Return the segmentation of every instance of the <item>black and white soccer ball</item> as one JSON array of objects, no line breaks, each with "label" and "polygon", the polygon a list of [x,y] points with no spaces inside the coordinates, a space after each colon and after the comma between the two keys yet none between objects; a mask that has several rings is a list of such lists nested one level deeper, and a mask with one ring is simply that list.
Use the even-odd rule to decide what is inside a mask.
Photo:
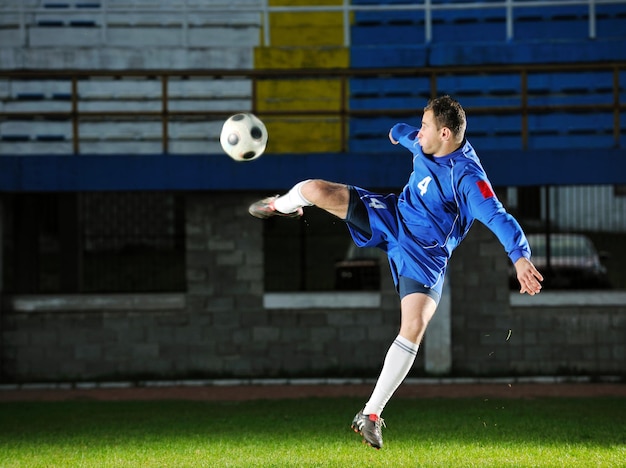
[{"label": "black and white soccer ball", "polygon": [[231,158],[237,161],[249,161],[257,158],[261,156],[265,150],[268,139],[268,132],[263,122],[257,117],[251,113],[239,113],[230,117],[224,122],[220,136],[220,142],[223,149]]}]

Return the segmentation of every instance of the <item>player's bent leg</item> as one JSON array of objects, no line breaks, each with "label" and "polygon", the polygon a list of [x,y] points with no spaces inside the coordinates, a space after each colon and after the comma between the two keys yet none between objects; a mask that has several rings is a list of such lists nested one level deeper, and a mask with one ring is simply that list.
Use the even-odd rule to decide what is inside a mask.
[{"label": "player's bent leg", "polygon": [[347,185],[339,183],[331,182],[319,179],[313,179],[308,181],[300,187],[300,192],[304,198],[314,205],[336,216],[341,219],[346,219],[350,197],[349,189]]}]

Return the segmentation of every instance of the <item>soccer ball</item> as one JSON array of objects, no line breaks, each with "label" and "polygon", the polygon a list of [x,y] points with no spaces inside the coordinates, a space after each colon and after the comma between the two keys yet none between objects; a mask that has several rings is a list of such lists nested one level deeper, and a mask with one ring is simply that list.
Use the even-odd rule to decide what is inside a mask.
[{"label": "soccer ball", "polygon": [[249,161],[257,158],[262,155],[265,150],[268,138],[268,132],[263,122],[257,117],[250,113],[238,113],[228,118],[223,125],[220,136],[220,142],[223,149],[231,158],[237,161]]}]

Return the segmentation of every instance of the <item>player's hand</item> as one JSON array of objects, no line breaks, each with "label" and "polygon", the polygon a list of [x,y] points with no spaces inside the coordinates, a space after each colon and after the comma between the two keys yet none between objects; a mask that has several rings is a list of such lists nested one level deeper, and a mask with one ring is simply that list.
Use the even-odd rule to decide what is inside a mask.
[{"label": "player's hand", "polygon": [[392,144],[397,145],[399,142],[395,140],[392,136],[392,132],[390,129],[389,134],[389,140],[390,140]]},{"label": "player's hand", "polygon": [[531,296],[537,294],[541,291],[542,286],[540,282],[544,279],[543,277],[529,259],[522,257],[515,262],[514,266],[516,270],[517,278],[521,287],[520,294],[527,293]]}]

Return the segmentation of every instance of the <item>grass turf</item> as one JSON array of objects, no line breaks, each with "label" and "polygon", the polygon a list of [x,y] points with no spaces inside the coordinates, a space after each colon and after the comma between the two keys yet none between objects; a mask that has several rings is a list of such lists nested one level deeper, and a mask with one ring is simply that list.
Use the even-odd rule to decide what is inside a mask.
[{"label": "grass turf", "polygon": [[377,451],[360,443],[360,438],[350,430],[349,423],[363,401],[344,398],[241,402],[234,403],[177,401],[147,402],[97,402],[93,401],[0,403],[0,467],[13,467],[300,467],[388,466],[393,467],[578,467],[626,467],[626,398],[507,400],[466,399],[392,400],[384,413],[389,428],[384,430],[385,447]]}]

